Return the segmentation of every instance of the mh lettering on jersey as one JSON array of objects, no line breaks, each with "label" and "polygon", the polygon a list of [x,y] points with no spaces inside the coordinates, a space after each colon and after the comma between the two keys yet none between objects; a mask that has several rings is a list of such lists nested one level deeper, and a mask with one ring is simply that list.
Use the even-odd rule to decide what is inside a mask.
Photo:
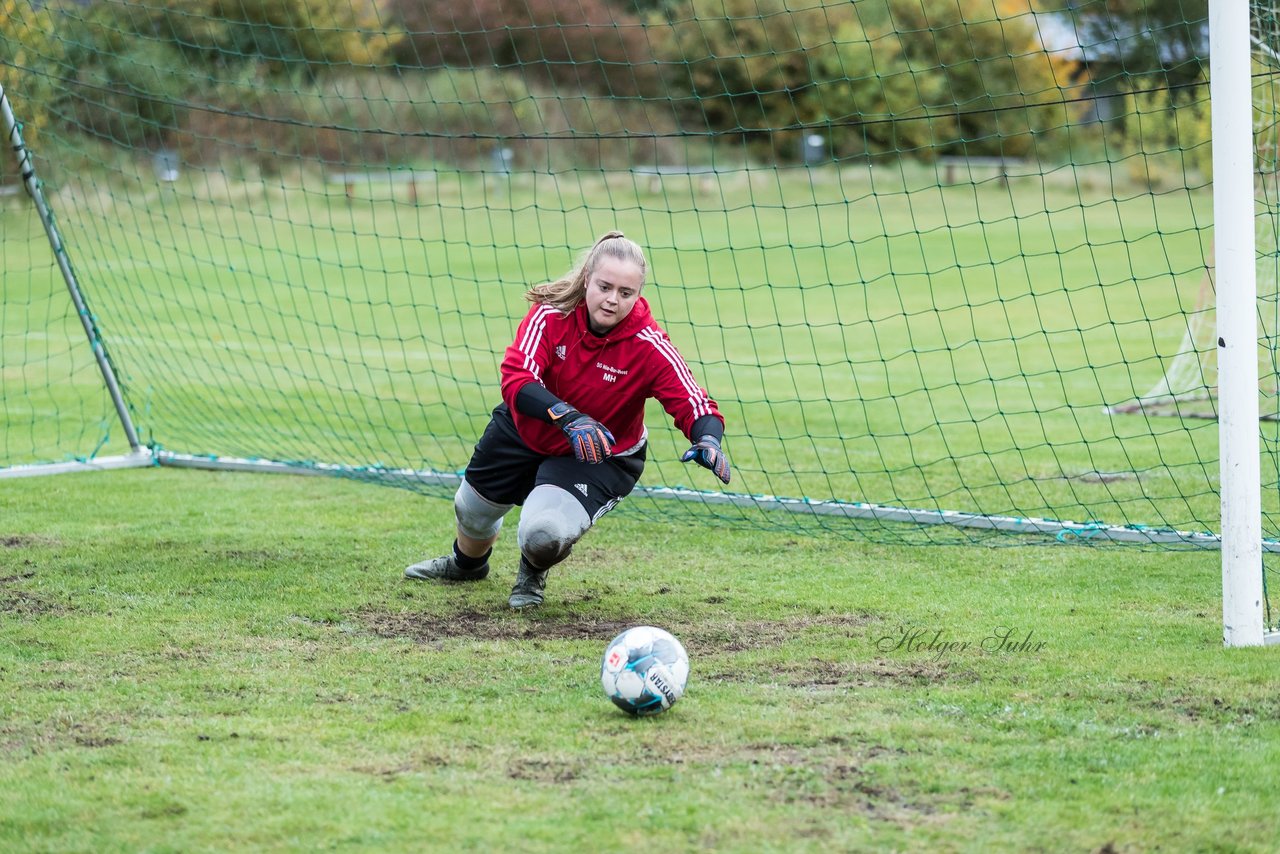
[{"label": "mh lettering on jersey", "polygon": [[605,382],[616,382],[618,376],[624,376],[628,374],[628,370],[619,368],[597,361],[595,366],[603,371],[602,378]]}]

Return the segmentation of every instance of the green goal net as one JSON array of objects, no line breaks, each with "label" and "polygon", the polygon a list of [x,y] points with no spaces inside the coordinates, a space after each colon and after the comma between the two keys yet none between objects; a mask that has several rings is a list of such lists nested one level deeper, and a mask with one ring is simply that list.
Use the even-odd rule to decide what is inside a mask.
[{"label": "green goal net", "polygon": [[[1065,540],[1214,545],[1220,510],[1213,354],[1212,208],[1206,3],[1188,0],[1129,15],[1101,2],[866,0],[424,0],[114,0],[0,3],[0,78],[36,174],[25,183],[16,158],[0,159],[0,371],[3,377],[0,467],[96,460],[131,451],[84,330],[86,312],[141,443],[158,462],[324,471],[449,495],[498,396],[498,363],[526,309],[525,288],[560,275],[598,234],[617,227],[647,248],[653,311],[726,415],[731,486],[678,463],[686,443],[656,404],[649,409],[650,461],[628,510],[672,519],[695,511],[746,525],[892,541],[965,542],[1003,531],[1043,531]],[[1259,22],[1256,59],[1260,316],[1269,343],[1276,332],[1275,125],[1270,27]],[[1263,421],[1264,536],[1280,535],[1274,422]],[[1274,361],[1264,357],[1264,411],[1277,412]],[[69,299],[64,265],[75,273],[85,310]],[[50,225],[63,243],[64,266],[48,240]],[[48,211],[33,204],[27,183],[39,186]]]}]

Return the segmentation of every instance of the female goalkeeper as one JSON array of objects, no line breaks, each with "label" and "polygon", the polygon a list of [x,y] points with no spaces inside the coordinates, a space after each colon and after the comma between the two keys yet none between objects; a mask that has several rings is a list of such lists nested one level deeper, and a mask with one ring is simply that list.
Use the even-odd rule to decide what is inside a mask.
[{"label": "female goalkeeper", "polygon": [[632,491],[644,467],[648,434],[643,419],[646,399],[657,398],[693,445],[681,457],[710,469],[727,485],[731,470],[720,444],[724,430],[723,417],[652,315],[641,293],[646,277],[646,262],[640,246],[616,231],[604,234],[563,279],[531,288],[525,296],[534,305],[520,325],[500,367],[502,399],[474,451],[454,500],[458,531],[451,554],[408,566],[406,578],[471,581],[483,579],[505,515],[516,505],[523,505],[517,534],[522,559],[508,603],[516,610],[541,604],[548,570],[562,561],[591,526]]}]

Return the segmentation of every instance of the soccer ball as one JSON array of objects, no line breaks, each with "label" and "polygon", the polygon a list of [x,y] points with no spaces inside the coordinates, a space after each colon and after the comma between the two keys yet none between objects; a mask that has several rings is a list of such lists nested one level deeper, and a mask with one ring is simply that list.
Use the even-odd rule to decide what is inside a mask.
[{"label": "soccer ball", "polygon": [[664,629],[648,626],[638,626],[626,630],[613,639],[607,646],[602,660],[601,679],[604,691],[614,704],[628,713],[639,716],[655,715],[667,709],[683,695],[689,671],[688,655],[679,641]]}]

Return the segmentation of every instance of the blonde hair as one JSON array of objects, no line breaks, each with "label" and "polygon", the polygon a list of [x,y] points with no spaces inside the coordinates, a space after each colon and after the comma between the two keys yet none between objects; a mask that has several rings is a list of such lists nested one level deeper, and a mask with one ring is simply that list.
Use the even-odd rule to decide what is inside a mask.
[{"label": "blonde hair", "polygon": [[549,305],[564,313],[572,312],[584,298],[588,279],[604,256],[634,263],[640,268],[642,286],[647,274],[647,265],[643,251],[637,243],[625,237],[621,231],[609,231],[599,237],[590,249],[584,252],[573,269],[564,276],[554,281],[531,287],[526,294],[526,299],[536,304]]}]

